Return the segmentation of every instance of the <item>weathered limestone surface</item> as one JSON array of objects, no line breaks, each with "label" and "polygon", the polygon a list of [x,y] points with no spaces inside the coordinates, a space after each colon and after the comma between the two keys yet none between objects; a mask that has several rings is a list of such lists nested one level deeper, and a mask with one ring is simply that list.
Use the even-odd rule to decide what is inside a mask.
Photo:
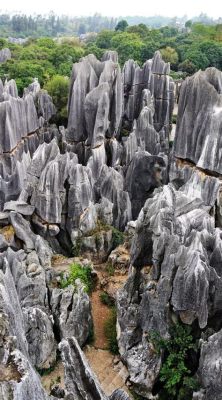
[{"label": "weathered limestone surface", "polygon": [[65,374],[66,398],[70,400],[116,400],[129,400],[128,395],[122,390],[115,390],[110,397],[107,397],[101,388],[100,384],[97,379],[97,378],[91,369],[86,358],[79,345],[77,340],[73,337],[62,340],[59,346],[62,355],[62,359],[65,369]]},{"label": "weathered limestone surface", "polygon": [[200,71],[191,77],[185,80],[181,87],[178,113],[177,128],[174,146],[174,153],[176,157],[192,161],[198,167],[216,173],[222,174],[221,145],[222,97],[222,73],[214,68],[209,68],[205,71]]},{"label": "weathered limestone surface", "polygon": [[221,389],[222,385],[221,370],[222,367],[221,362],[222,356],[221,352],[222,346],[221,347],[222,334],[221,329],[220,331],[209,337],[207,341],[203,341],[201,348],[200,362],[198,372],[200,379],[201,385],[203,389],[193,397],[194,399],[213,400],[219,400],[221,396]]},{"label": "weathered limestone surface", "polygon": [[[197,324],[204,339],[200,340],[201,352],[197,374],[201,387],[199,391],[193,394],[193,399],[200,400],[220,399],[221,395],[220,358],[221,320],[222,300],[221,296],[222,274],[221,268],[222,246],[221,223],[221,179],[220,160],[221,146],[219,138],[221,124],[220,120],[221,72],[212,68],[188,78],[183,84],[180,99],[177,128],[169,177],[171,183],[155,190],[140,212],[136,224],[131,250],[131,264],[128,280],[117,296],[119,349],[130,375],[130,379],[137,393],[148,399],[154,399],[153,388],[158,376],[161,365],[161,359],[154,359],[153,352],[149,355],[149,346],[153,347],[148,334],[153,331],[166,338],[169,334],[169,328],[177,321],[192,326],[195,331]],[[129,154],[128,159],[131,166],[135,156],[130,156],[138,146],[136,124],[124,145]],[[131,198],[135,199],[139,188]],[[210,337],[207,340],[205,330]],[[131,176],[129,167],[127,174]],[[131,182],[135,186],[135,178]],[[137,180],[141,176],[136,174]]]},{"label": "weathered limestone surface", "polygon": [[3,63],[10,59],[11,59],[11,53],[10,49],[6,48],[5,48],[1,50],[0,51],[0,63]]}]

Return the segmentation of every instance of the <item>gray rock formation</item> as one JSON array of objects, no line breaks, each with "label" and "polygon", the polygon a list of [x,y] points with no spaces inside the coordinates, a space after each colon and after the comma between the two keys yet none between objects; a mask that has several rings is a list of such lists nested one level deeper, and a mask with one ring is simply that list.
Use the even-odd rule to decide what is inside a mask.
[{"label": "gray rock formation", "polygon": [[62,340],[59,346],[62,356],[63,363],[65,368],[65,384],[69,400],[106,400],[108,399],[103,392],[97,379],[93,372],[92,372],[88,363],[83,353],[80,348],[76,339],[74,337]]},{"label": "gray rock formation", "polygon": [[90,332],[92,332],[93,326],[92,318],[91,313],[91,307],[89,298],[85,291],[85,287],[77,279],[75,287],[71,285],[64,289],[53,289],[51,297],[51,305],[52,313],[54,317],[56,326],[60,334],[61,339],[66,339],[74,336],[77,340],[80,346],[83,346],[86,342],[88,338]]},{"label": "gray rock formation", "polygon": [[0,50],[0,63],[3,63],[10,59],[11,59],[11,53],[10,49],[6,48],[2,48],[4,49]]},{"label": "gray rock formation", "polygon": [[205,71],[199,71],[193,76],[185,80],[181,88],[179,106],[178,111],[177,128],[174,146],[174,155],[178,158],[192,161],[198,167],[218,174],[222,174],[222,164],[220,152],[221,145],[220,141],[222,112],[221,113],[222,97],[222,73],[214,68],[209,68]]},{"label": "gray rock formation", "polygon": [[142,97],[143,99],[143,90],[148,88],[154,100],[154,107],[155,111],[154,116],[154,127],[159,133],[163,128],[169,133],[169,126],[173,108],[174,96],[173,91],[174,85],[172,80],[169,76],[170,69],[169,64],[165,63],[162,59],[160,52],[156,52],[153,59],[146,62],[141,69],[133,60],[127,61],[123,69],[124,89],[125,95],[124,116],[131,127],[134,119],[138,117],[143,106]]},{"label": "gray rock formation", "polygon": [[221,397],[221,389],[222,385],[221,374],[221,342],[222,338],[221,335],[221,331],[209,337],[208,340],[203,342],[201,348],[201,352],[199,365],[198,374],[200,378],[201,387],[203,388],[200,392],[195,395],[194,399],[213,400],[219,400]]},{"label": "gray rock formation", "polygon": [[[161,360],[153,350],[149,335],[152,331],[157,332],[164,338],[168,337],[170,327],[177,321],[183,324],[192,325],[193,329],[205,330],[209,324],[212,334],[207,341],[200,340],[201,352],[197,374],[201,386],[200,391],[193,393],[193,399],[204,400],[221,398],[220,359],[221,312],[221,229],[221,215],[220,144],[218,140],[220,129],[220,117],[221,73],[214,69],[209,69],[204,72],[199,72],[183,83],[180,99],[177,128],[169,176],[172,183],[157,189],[145,203],[136,222],[136,229],[131,248],[131,266],[128,281],[117,295],[118,319],[118,339],[121,356],[127,367],[136,392],[148,399],[154,398],[153,389],[161,367]],[[138,119],[132,133],[124,143],[124,151],[129,164],[128,173],[134,187],[141,177],[138,172],[133,179],[130,169],[134,159],[138,154]],[[133,201],[138,196],[140,185],[131,198],[133,211]],[[131,62],[131,73],[135,68]],[[131,80],[130,71],[127,79]],[[159,130],[154,122],[155,130]]]},{"label": "gray rock formation", "polygon": [[130,400],[129,396],[122,390],[115,390],[110,397],[107,397],[101,388],[96,376],[95,376],[88,363],[84,354],[79,346],[78,341],[73,337],[67,339],[63,339],[59,345],[60,350],[62,355],[62,359],[65,369],[65,374],[66,398],[70,400],[116,400]]}]

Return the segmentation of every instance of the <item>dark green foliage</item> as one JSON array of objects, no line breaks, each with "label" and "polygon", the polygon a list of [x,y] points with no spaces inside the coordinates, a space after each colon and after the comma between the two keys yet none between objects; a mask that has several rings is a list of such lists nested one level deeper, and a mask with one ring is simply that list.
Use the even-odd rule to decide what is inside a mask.
[{"label": "dark green foliage", "polygon": [[81,253],[82,247],[82,240],[81,238],[77,238],[74,245],[73,245],[72,249],[72,253],[73,257],[79,257]]},{"label": "dark green foliage", "polygon": [[115,269],[113,265],[109,262],[108,262],[106,266],[106,272],[107,272],[109,276],[113,276],[115,272]]},{"label": "dark green foliage", "polygon": [[[20,96],[23,92],[23,89],[29,85],[34,80],[32,79],[37,77],[42,87],[49,87],[55,95],[57,104],[56,105],[58,112],[58,123],[66,123],[67,116],[66,114],[66,110],[68,91],[68,83],[66,84],[65,79],[70,76],[73,63],[78,61],[84,54],[85,49],[83,47],[77,40],[63,41],[58,42],[50,38],[42,38],[38,39],[30,39],[23,45],[17,45],[6,43],[7,47],[11,48],[12,54],[12,59],[0,65],[0,78],[3,79],[6,77],[9,79],[15,79],[17,84]],[[59,85],[61,91],[61,95],[55,94]],[[65,96],[64,90],[67,92]]]},{"label": "dark green foliage", "polygon": [[115,28],[115,31],[123,31],[121,32],[125,31],[128,26],[128,24],[126,20],[123,20],[119,21]]},{"label": "dark green foliage", "polygon": [[170,339],[164,339],[156,333],[152,333],[150,336],[151,341],[154,343],[156,351],[163,355],[163,361],[159,376],[159,380],[163,384],[163,388],[159,394],[160,399],[183,400],[191,400],[193,391],[194,390],[198,389],[198,383],[194,376],[192,376],[192,372],[189,368],[187,363],[191,352],[197,352],[197,345],[194,338],[191,333],[191,327],[180,324],[175,324],[170,331]]},{"label": "dark green foliage", "polygon": [[123,244],[124,240],[124,233],[113,227],[112,228],[112,248],[114,249],[120,245]]},{"label": "dark green foliage", "polygon": [[171,120],[172,124],[176,124],[177,120],[177,115],[175,114],[173,114],[172,118],[172,122]]},{"label": "dark green foliage", "polygon": [[38,369],[37,367],[37,372],[38,372],[40,376],[44,376],[48,375],[55,370],[56,364],[56,363],[50,367],[46,369]]},{"label": "dark green foliage", "polygon": [[100,294],[100,298],[101,302],[109,307],[112,307],[114,304],[114,299],[107,294],[109,293],[103,292],[101,293]]},{"label": "dark green foliage", "polygon": [[67,105],[68,99],[69,81],[68,77],[66,77],[59,75],[55,75],[46,83],[45,88],[51,96],[54,104],[57,110],[56,117],[54,118],[57,125],[67,125]]},{"label": "dark green foliage", "polygon": [[70,269],[69,274],[67,278],[62,278],[61,282],[60,284],[61,288],[65,288],[71,285],[75,286],[75,283],[76,279],[80,279],[81,281],[85,286],[85,292],[90,293],[92,289],[91,266],[86,266],[82,267],[79,263],[75,263],[70,266]]},{"label": "dark green foliage", "polygon": [[105,321],[104,329],[105,335],[108,341],[108,348],[111,353],[115,355],[119,354],[117,338],[116,325],[117,316],[116,309],[114,306],[110,311],[110,315],[106,322]]}]

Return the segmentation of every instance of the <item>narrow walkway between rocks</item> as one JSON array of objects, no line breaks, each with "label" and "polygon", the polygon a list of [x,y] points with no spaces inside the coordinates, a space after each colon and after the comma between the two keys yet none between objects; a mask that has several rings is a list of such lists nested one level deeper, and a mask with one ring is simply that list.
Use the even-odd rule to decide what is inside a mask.
[{"label": "narrow walkway between rocks", "polygon": [[104,284],[104,281],[112,282],[112,287],[116,290],[123,285],[127,277],[126,275],[115,274],[111,277],[106,271],[106,264],[100,264],[98,265],[94,265],[94,269],[96,270],[98,278],[97,286],[91,295],[91,300],[92,312],[94,327],[94,337],[95,337],[93,345],[87,346],[84,350],[85,355],[92,369],[96,375],[100,383],[103,390],[107,396],[111,395],[113,391],[119,388],[123,389],[130,395],[126,382],[128,375],[127,370],[121,361],[119,356],[112,355],[108,349],[108,342],[104,332],[104,325],[111,312],[109,307],[101,302],[100,296],[103,291],[100,284]]},{"label": "narrow walkway between rocks", "polygon": [[[103,390],[108,397],[115,390],[120,387],[130,395],[128,388],[125,383],[128,377],[128,373],[125,367],[120,360],[120,356],[115,356],[110,353],[108,349],[108,342],[104,332],[104,325],[109,316],[111,311],[109,307],[101,302],[100,296],[103,291],[103,285],[105,288],[111,288],[111,292],[115,291],[123,285],[128,276],[117,271],[111,277],[107,272],[107,263],[94,265],[98,278],[96,286],[90,296],[92,309],[92,314],[94,326],[94,341],[93,345],[87,345],[84,349],[84,353],[92,369],[96,375],[100,383]],[[60,360],[54,371],[47,376],[42,377],[43,386],[50,392],[50,386],[58,382],[61,375],[61,383],[64,387],[64,369]],[[69,272],[70,265],[74,262],[78,262],[78,260],[74,258],[68,258],[59,255],[54,256],[53,267],[57,272]]]},{"label": "narrow walkway between rocks", "polygon": [[96,349],[100,349],[107,350],[108,346],[107,338],[106,337],[104,331],[104,325],[110,314],[110,309],[106,305],[101,302],[100,297],[102,290],[97,290],[93,292],[92,293],[90,297],[91,299],[92,314],[94,326],[94,344],[93,344]]}]

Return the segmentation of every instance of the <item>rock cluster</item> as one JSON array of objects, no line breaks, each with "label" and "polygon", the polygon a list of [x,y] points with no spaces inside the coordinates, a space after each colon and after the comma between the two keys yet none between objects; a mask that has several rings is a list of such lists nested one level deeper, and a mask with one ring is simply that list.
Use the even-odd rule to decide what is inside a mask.
[{"label": "rock cluster", "polygon": [[11,53],[10,49],[6,48],[2,48],[4,49],[0,50],[0,63],[3,63],[10,59],[11,59]]},{"label": "rock cluster", "polygon": [[118,294],[117,304],[118,312],[118,332],[119,350],[130,374],[130,379],[137,393],[148,399],[156,398],[155,386],[162,363],[161,356],[153,351],[153,344],[149,334],[154,331],[167,340],[171,327],[177,320],[200,333],[209,329],[208,337],[200,340],[201,353],[196,374],[201,387],[200,391],[194,393],[193,399],[204,400],[219,399],[221,395],[220,359],[221,321],[222,304],[221,299],[222,271],[221,190],[220,164],[221,156],[220,132],[221,128],[221,94],[222,74],[213,67],[203,72],[199,72],[192,77],[186,79],[182,86],[180,96],[176,134],[170,168],[170,183],[155,190],[151,198],[147,200],[138,217],[131,249],[131,266],[128,280]]},{"label": "rock cluster", "polygon": [[[221,146],[220,142],[222,81],[221,73],[213,68],[198,73],[184,81],[181,89],[176,134],[172,154],[169,154],[169,135],[174,98],[172,81],[169,75],[169,65],[162,60],[159,52],[141,68],[132,60],[127,61],[121,74],[116,52],[106,52],[100,62],[91,54],[73,65],[68,106],[68,127],[58,129],[49,122],[56,111],[49,95],[41,90],[37,79],[24,91],[23,98],[19,98],[15,81],[0,83],[0,336],[0,371],[5,370],[0,382],[0,399],[52,399],[58,394],[67,399],[108,399],[86,361],[80,347],[85,344],[92,326],[90,300],[79,280],[66,288],[59,287],[59,278],[51,265],[52,252],[67,253],[72,251],[103,259],[112,251],[113,228],[133,230],[129,276],[126,283],[117,296],[117,324],[119,351],[129,373],[129,378],[137,393],[148,399],[155,399],[158,395],[155,387],[163,361],[161,355],[155,351],[149,333],[155,331],[163,338],[169,338],[171,326],[177,321],[185,325],[190,325],[200,340],[200,355],[196,371],[201,387],[192,397],[198,400],[219,400],[221,395],[221,375],[222,255]],[[55,363],[59,340],[65,371],[65,390],[54,388],[50,397],[42,388],[37,370],[49,368]],[[126,394],[117,389],[109,399],[128,399]],[[114,253],[113,263],[119,257]]]}]

